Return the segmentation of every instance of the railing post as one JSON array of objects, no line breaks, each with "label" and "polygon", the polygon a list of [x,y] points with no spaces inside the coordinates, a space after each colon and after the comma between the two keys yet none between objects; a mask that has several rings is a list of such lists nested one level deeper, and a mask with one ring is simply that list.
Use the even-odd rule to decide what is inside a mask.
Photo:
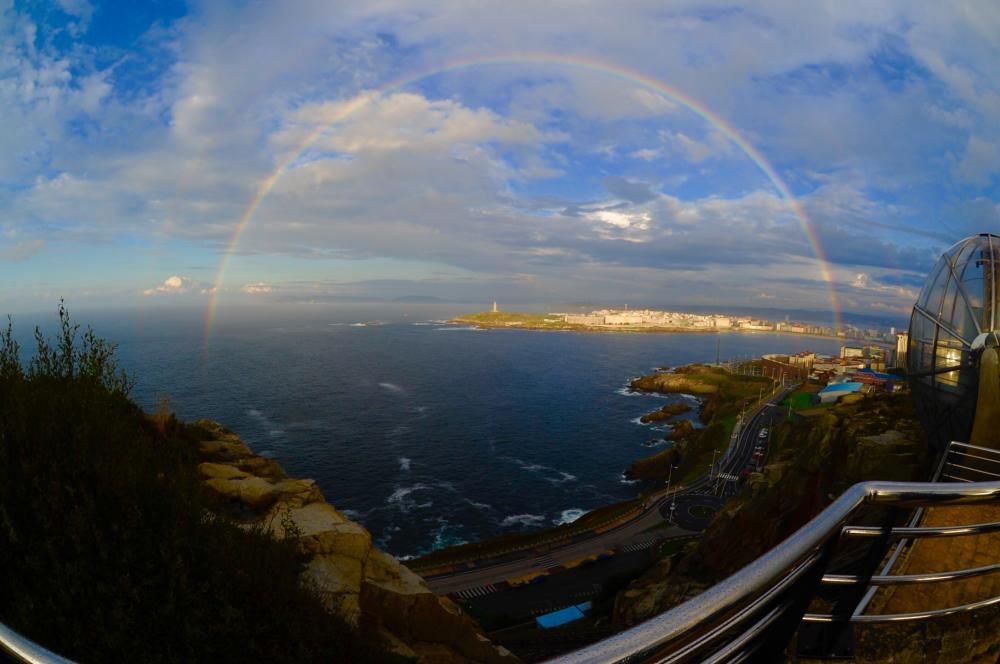
[{"label": "railing post", "polygon": [[809,652],[800,651],[800,653],[823,657],[849,657],[853,655],[854,647],[851,619],[856,609],[864,598],[871,580],[887,554],[892,538],[892,531],[899,515],[899,508],[889,507],[881,526],[881,533],[873,541],[864,556],[858,564],[857,581],[844,589],[835,602],[831,611],[832,621],[819,627],[816,637]]},{"label": "railing post", "polygon": [[762,636],[759,644],[746,661],[762,664],[785,661],[785,653],[795,634],[802,624],[802,618],[820,586],[821,580],[827,570],[839,544],[841,534],[837,533],[830,537],[824,544],[820,555],[809,571],[787,591],[787,606],[780,616]]}]

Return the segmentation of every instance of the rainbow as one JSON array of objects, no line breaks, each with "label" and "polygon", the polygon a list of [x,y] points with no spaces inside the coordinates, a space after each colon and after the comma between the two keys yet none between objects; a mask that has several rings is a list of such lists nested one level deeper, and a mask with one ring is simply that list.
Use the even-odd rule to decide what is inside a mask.
[{"label": "rainbow", "polygon": [[644,73],[584,56],[559,55],[547,53],[526,53],[466,59],[419,71],[393,80],[374,90],[364,92],[343,103],[337,114],[326,124],[318,126],[260,183],[239,219],[219,263],[205,318],[204,341],[206,354],[227,268],[242,236],[258,208],[280,179],[301,154],[333,126],[387,94],[429,77],[477,66],[512,64],[534,64],[555,65],[598,72],[638,84],[691,111],[708,122],[741,150],[767,178],[795,216],[811,247],[827,289],[836,331],[842,330],[841,310],[826,255],[809,219],[795,197],[764,156],[741,136],[731,124],[690,96]]}]

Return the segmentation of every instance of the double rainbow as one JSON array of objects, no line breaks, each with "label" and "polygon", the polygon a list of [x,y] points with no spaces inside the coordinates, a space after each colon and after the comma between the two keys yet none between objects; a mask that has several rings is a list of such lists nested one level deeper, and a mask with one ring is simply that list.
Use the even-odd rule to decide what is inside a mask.
[{"label": "double rainbow", "polygon": [[478,66],[511,64],[560,65],[565,67],[599,72],[640,85],[691,111],[709,123],[742,151],[768,179],[779,195],[786,203],[801,227],[815,256],[820,274],[826,285],[835,327],[838,331],[842,328],[840,307],[826,255],[809,219],[787,186],[763,155],[743,138],[732,125],[688,95],[644,73],[584,56],[570,56],[545,53],[525,53],[521,54],[474,58],[456,61],[398,78],[375,90],[362,93],[343,104],[336,115],[328,123],[316,127],[277,166],[259,185],[238,221],[220,261],[205,318],[204,341],[206,352],[214,323],[226,270],[243,234],[262,202],[295,160],[331,127],[367,107],[382,96],[432,76]]}]

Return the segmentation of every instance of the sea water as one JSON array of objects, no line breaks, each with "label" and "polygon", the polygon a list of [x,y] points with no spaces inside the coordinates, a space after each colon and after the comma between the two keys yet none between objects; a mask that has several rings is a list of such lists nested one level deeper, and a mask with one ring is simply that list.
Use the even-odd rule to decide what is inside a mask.
[{"label": "sea water", "polygon": [[627,390],[628,381],[659,366],[714,361],[718,351],[723,358],[805,350],[836,353],[836,340],[772,334],[682,334],[580,333],[475,329],[438,322],[462,310],[430,306],[332,307],[288,306],[223,314],[206,342],[203,311],[155,310],[77,316],[118,345],[120,362],[136,380],[134,399],[151,410],[164,398],[183,419],[211,418],[234,430],[259,454],[276,459],[293,476],[315,479],[328,500],[370,530],[377,545],[399,557],[416,556],[447,545],[571,522],[596,507],[633,497],[638,487],[624,480],[623,471],[633,461],[664,448],[665,424],[642,425],[637,418],[671,401],[688,401],[697,413],[697,402],[681,395],[640,395]]}]

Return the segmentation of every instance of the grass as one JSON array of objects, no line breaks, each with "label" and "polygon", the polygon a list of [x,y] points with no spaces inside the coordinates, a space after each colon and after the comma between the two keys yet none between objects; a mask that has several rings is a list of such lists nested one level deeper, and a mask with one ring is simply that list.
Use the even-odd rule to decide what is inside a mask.
[{"label": "grass", "polygon": [[817,404],[815,404],[814,399],[816,393],[815,390],[797,389],[791,393],[782,401],[780,405],[785,408],[791,407],[793,411],[804,410],[815,408]]},{"label": "grass", "polygon": [[64,656],[81,661],[199,662],[204,661],[381,661],[386,659],[325,609],[318,597],[300,585],[301,560],[295,542],[274,540],[259,528],[244,529],[217,518],[208,518],[196,470],[197,446],[205,433],[164,412],[149,417],[128,398],[131,380],[114,365],[114,347],[88,332],[81,336],[62,305],[58,338],[48,341],[36,330],[37,351],[24,367],[10,325],[0,337],[0,622]]},{"label": "grass", "polygon": [[456,322],[468,322],[488,326],[520,326],[535,329],[582,329],[583,326],[571,325],[560,319],[551,319],[548,314],[517,312],[480,312],[476,313],[464,314],[453,319]]},{"label": "grass", "polygon": [[698,437],[689,443],[677,472],[679,476],[678,485],[687,485],[692,483],[708,473],[708,469],[714,456],[717,461],[727,448],[735,422],[735,416],[730,416],[719,421],[715,421],[703,429]]}]

